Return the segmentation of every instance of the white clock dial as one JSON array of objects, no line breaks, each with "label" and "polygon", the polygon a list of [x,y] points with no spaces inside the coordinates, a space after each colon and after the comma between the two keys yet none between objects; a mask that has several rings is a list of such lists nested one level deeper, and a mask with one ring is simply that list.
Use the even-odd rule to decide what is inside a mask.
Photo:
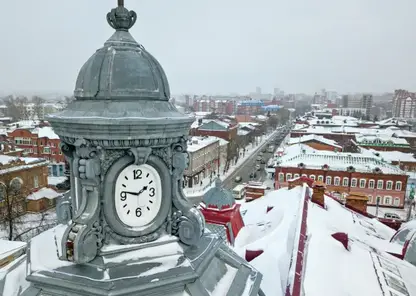
[{"label": "white clock dial", "polygon": [[162,197],[161,179],[157,171],[150,165],[145,164],[143,165],[130,165],[121,171],[117,178],[115,186],[115,202],[116,212],[120,220],[125,224],[132,227],[144,227],[155,219],[161,207]]}]

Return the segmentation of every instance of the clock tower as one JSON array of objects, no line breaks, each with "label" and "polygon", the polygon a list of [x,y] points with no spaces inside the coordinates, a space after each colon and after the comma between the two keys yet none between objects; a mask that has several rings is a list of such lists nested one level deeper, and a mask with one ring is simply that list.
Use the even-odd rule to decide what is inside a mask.
[{"label": "clock tower", "polygon": [[[61,113],[49,116],[48,120],[62,141],[62,150],[70,166],[71,197],[70,201],[72,217],[55,238],[57,258],[45,250],[44,255],[35,239],[29,249],[28,280],[45,295],[210,295],[231,269],[236,271],[223,295],[257,295],[262,275],[230,250],[219,237],[206,231],[203,215],[196,208],[189,204],[182,190],[183,173],[188,164],[187,141],[190,126],[194,119],[179,112],[170,101],[170,89],[165,73],[158,61],[141,45],[128,33],[138,19],[136,13],[125,8],[123,0],[118,0],[118,7],[107,14],[107,22],[116,32],[87,61],[81,69],[77,79],[74,93],[76,99]],[[35,249],[37,256],[56,263],[41,267],[29,263]],[[244,293],[251,285],[250,294]]]}]

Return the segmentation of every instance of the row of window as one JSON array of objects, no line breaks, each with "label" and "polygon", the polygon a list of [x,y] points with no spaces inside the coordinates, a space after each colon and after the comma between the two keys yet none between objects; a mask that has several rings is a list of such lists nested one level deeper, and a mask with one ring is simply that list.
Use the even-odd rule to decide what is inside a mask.
[{"label": "row of window", "polygon": [[[334,177],[332,180],[332,176],[326,176],[325,180],[325,184],[328,185],[340,186],[349,187],[354,187],[374,189],[374,188],[381,189],[401,191],[402,189],[402,182],[400,181],[392,182],[394,181],[389,180],[385,182],[384,180],[377,180],[370,179],[367,183],[367,179],[362,179],[343,177],[341,181],[341,177]],[[299,178],[300,174],[294,174],[292,178],[292,173],[286,173],[286,181],[293,179]],[[279,182],[285,182],[285,173],[279,173]],[[311,179],[316,180],[316,176],[314,175],[307,176],[306,174],[302,174],[302,176],[307,177]],[[317,178],[318,181],[324,182],[324,176],[320,174]]]},{"label": "row of window", "polygon": [[368,195],[370,205],[371,204],[376,204],[378,198],[380,206],[381,205],[389,206],[393,205],[396,206],[400,206],[400,198],[396,197],[388,196],[384,196],[384,198],[383,199],[380,195],[375,198],[374,199],[372,195]]},{"label": "row of window", "polygon": [[[45,154],[58,155],[56,154],[62,155],[62,151],[59,151],[57,154],[55,151],[51,151],[50,147],[44,147],[41,151],[40,149],[40,153]],[[31,153],[38,154],[38,149],[36,148],[25,148],[24,151],[28,153]]]},{"label": "row of window", "polygon": [[15,137],[14,140],[15,144],[18,145],[36,145],[38,144],[42,146],[44,145],[48,145],[54,148],[56,147],[55,143],[53,142],[49,142],[49,143],[45,140],[37,140],[29,138],[23,137]]}]

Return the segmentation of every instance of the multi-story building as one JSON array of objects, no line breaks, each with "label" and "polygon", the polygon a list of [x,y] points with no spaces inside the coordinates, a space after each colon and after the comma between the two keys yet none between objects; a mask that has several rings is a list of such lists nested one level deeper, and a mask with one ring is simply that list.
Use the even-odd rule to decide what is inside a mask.
[{"label": "multi-story building", "polygon": [[45,159],[33,158],[23,158],[0,155],[0,219],[8,214],[18,215],[25,214],[27,207],[27,202],[26,197],[34,190],[48,186],[47,176],[48,178],[48,163]]},{"label": "multi-story building", "polygon": [[187,168],[184,173],[184,183],[185,187],[192,188],[194,184],[199,184],[204,178],[209,177],[215,178],[218,173],[219,164],[220,156],[220,140],[216,137],[210,137],[192,137],[188,142],[189,164]]},{"label": "multi-story building", "polygon": [[393,151],[410,152],[413,150],[407,140],[403,138],[399,138],[381,134],[377,135],[363,135],[359,134],[355,136],[355,140],[354,138],[353,143],[360,147],[364,148],[377,150],[382,151]]},{"label": "multi-story building", "polygon": [[370,116],[372,105],[373,107],[373,96],[370,94],[364,94],[361,99],[361,103],[360,107],[365,110],[365,113],[363,113],[364,115],[369,116]]},{"label": "multi-story building", "polygon": [[416,93],[414,92],[408,92],[407,90],[399,89],[400,90],[395,90],[395,92],[393,98],[393,105],[392,116],[397,118],[408,119],[415,119],[416,117]]},{"label": "multi-story building", "polygon": [[235,122],[225,122],[221,120],[201,120],[191,127],[190,134],[192,136],[211,136],[220,138],[224,140],[228,141],[227,152],[228,161],[238,156],[238,124]]},{"label": "multi-story building", "polygon": [[237,104],[237,114],[246,115],[255,115],[261,113],[262,113],[262,108],[265,104],[263,101],[259,100],[245,100],[247,101],[242,101]]},{"label": "multi-story building", "polygon": [[370,155],[363,154],[339,153],[315,150],[303,145],[299,145],[298,149],[291,149],[281,156],[276,158],[275,166],[274,170],[275,182],[277,188],[288,186],[288,181],[302,176],[325,183],[329,192],[335,195],[342,197],[351,192],[359,192],[365,194],[369,197],[368,205],[376,205],[378,199],[380,206],[386,207],[403,208],[405,200],[406,189],[408,177],[405,172],[399,168]]},{"label": "multi-story building", "polygon": [[29,157],[42,158],[50,161],[49,170],[49,174],[52,176],[64,176],[65,159],[59,147],[60,143],[59,137],[55,134],[50,126],[41,126],[43,127],[27,128],[16,128],[8,132],[8,137],[10,142],[14,143],[15,146],[24,150],[23,155]]}]

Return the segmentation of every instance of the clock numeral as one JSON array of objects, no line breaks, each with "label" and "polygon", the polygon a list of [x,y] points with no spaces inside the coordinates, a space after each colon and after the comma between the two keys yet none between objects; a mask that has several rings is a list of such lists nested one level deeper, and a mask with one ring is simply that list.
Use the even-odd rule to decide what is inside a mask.
[{"label": "clock numeral", "polygon": [[121,201],[125,201],[127,197],[127,193],[123,191],[123,192],[120,193]]},{"label": "clock numeral", "polygon": [[141,208],[137,208],[136,211],[136,215],[137,217],[141,217],[142,213]]},{"label": "clock numeral", "polygon": [[134,179],[141,179],[142,177],[141,178],[142,172],[142,170],[138,169],[133,171]]},{"label": "clock numeral", "polygon": [[149,189],[150,193],[149,196],[151,197],[155,196],[155,188],[151,188]]}]

